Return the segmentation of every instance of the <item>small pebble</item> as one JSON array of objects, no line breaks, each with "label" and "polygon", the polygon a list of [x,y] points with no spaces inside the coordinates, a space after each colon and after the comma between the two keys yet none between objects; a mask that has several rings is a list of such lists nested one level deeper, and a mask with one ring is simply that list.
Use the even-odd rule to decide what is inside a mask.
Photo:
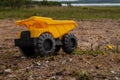
[{"label": "small pebble", "polygon": [[11,73],[13,71],[11,69],[7,69],[3,71],[6,73]]},{"label": "small pebble", "polygon": [[112,70],[111,73],[116,74],[116,72]]}]

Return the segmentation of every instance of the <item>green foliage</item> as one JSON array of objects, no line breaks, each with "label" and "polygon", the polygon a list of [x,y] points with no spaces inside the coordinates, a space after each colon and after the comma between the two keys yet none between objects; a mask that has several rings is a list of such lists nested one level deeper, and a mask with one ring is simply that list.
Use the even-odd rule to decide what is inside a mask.
[{"label": "green foliage", "polygon": [[115,46],[113,50],[110,50],[114,53],[120,53],[120,47],[119,46]]},{"label": "green foliage", "polygon": [[0,0],[0,7],[12,7],[10,8],[22,7],[24,5],[26,0]]},{"label": "green foliage", "polygon": [[39,1],[25,0],[0,0],[0,6],[1,8],[5,7],[16,8],[26,7],[30,7],[34,5],[39,6],[61,6],[61,4],[62,3],[58,2],[53,1],[55,2],[51,1],[41,1],[37,2]]},{"label": "green foliage", "polygon": [[86,50],[86,54],[87,53],[91,55],[96,56],[100,54],[102,54],[102,50],[98,49],[96,50]]},{"label": "green foliage", "polygon": [[61,3],[60,2],[50,1],[41,1],[39,4],[39,6],[61,6]]},{"label": "green foliage", "polygon": [[79,55],[85,54],[88,50],[76,49],[75,49],[72,54]]},{"label": "green foliage", "polygon": [[18,67],[16,66],[11,66],[11,69],[14,71],[18,70]]},{"label": "green foliage", "polygon": [[77,80],[93,80],[89,73],[88,72],[83,70],[82,72],[81,70],[81,72],[77,78]]},{"label": "green foliage", "polygon": [[79,75],[79,73],[75,70],[74,70],[69,74],[74,77],[75,77]]},{"label": "green foliage", "polygon": [[85,49],[87,50],[77,49],[72,53],[76,55],[88,54],[94,56],[96,56],[103,53],[103,51],[99,49],[93,50],[91,50],[87,49],[89,50]]},{"label": "green foliage", "polygon": [[120,7],[55,7],[57,6],[53,7],[46,7],[48,6],[44,7],[46,6],[42,7],[43,6],[36,8],[21,8],[17,9],[3,8],[0,9],[0,18],[27,18],[31,16],[38,16],[51,17],[55,19],[72,19],[76,20],[87,19],[93,19],[91,20],[98,19],[120,19]]}]

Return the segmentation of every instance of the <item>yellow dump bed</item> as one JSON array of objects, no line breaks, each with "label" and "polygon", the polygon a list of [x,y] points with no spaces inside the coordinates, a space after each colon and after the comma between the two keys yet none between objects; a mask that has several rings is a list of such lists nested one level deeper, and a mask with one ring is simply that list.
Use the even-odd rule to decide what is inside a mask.
[{"label": "yellow dump bed", "polygon": [[44,17],[32,16],[34,17],[27,18],[29,19],[21,20],[16,21],[16,24],[22,26],[27,27],[31,32],[31,37],[38,37],[43,33],[48,32],[52,34],[54,38],[58,38],[62,36],[67,33],[75,27],[77,26],[76,22],[72,20],[53,20],[52,18],[48,18]]}]

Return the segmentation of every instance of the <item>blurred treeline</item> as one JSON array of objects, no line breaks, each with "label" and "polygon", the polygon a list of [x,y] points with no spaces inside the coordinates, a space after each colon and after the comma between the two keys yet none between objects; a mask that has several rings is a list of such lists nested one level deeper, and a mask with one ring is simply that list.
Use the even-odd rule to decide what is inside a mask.
[{"label": "blurred treeline", "polygon": [[0,8],[7,7],[11,8],[15,8],[28,7],[42,6],[61,6],[61,3],[60,2],[50,1],[45,0],[41,1],[37,1],[27,0],[0,0]]}]

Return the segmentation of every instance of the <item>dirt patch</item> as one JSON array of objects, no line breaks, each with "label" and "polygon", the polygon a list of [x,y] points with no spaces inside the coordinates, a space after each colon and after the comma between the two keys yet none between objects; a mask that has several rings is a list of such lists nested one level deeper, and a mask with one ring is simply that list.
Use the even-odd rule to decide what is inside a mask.
[{"label": "dirt patch", "polygon": [[[14,39],[17,38],[17,34],[19,31],[26,30],[26,28],[20,27],[16,27],[16,25],[14,23],[15,20],[3,19],[5,20],[0,20],[0,67],[0,79],[3,80],[22,80],[20,79],[27,80],[76,80],[76,79],[82,71],[89,73],[93,80],[119,80],[120,78],[120,54],[111,53],[109,54],[104,55],[100,54],[101,55],[93,56],[88,54],[78,55],[70,55],[66,54],[61,51],[59,52],[60,54],[59,55],[41,58],[27,58],[21,55],[19,49],[14,46]],[[79,46],[83,49],[87,49],[91,48],[91,44],[92,44],[92,48],[96,48],[97,45],[98,47],[98,37],[100,36],[102,37],[99,43],[102,45],[109,44],[111,44],[116,45],[116,44],[120,45],[120,37],[117,36],[120,34],[120,21],[118,20],[92,20],[94,21],[80,20],[82,21],[77,21],[78,23],[78,27],[72,31],[76,36],[77,37]]]}]

